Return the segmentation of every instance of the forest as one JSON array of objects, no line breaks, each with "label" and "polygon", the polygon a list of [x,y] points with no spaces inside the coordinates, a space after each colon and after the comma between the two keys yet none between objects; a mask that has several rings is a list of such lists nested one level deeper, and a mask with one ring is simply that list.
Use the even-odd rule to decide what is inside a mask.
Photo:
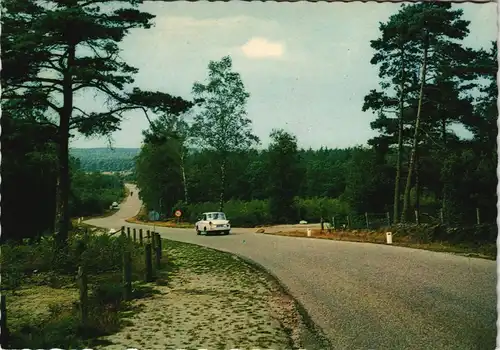
[{"label": "forest", "polygon": [[126,172],[133,171],[135,167],[135,163],[134,159],[139,153],[140,149],[136,148],[70,148],[70,155],[80,161],[81,169],[88,172]]},{"label": "forest", "polygon": [[[245,107],[250,97],[239,74],[233,70],[230,56],[209,63],[207,82],[193,84],[192,93],[196,105],[192,122],[188,122],[184,114],[166,114],[159,117],[144,134],[144,144],[137,159],[136,178],[140,193],[148,208],[158,210],[168,218],[175,209],[183,209],[186,220],[193,221],[200,212],[207,210],[225,210],[235,225],[255,226],[274,223],[295,223],[303,219],[310,221],[329,220],[334,216],[345,224],[347,214],[353,219],[349,226],[362,228],[368,220],[377,225],[437,223],[452,227],[482,225],[496,221],[497,113],[497,48],[495,42],[479,51],[466,47],[461,42],[469,33],[469,22],[463,19],[463,11],[442,3],[421,3],[401,6],[400,10],[379,27],[370,43],[375,52],[369,61],[378,68],[380,88],[366,93],[361,110],[374,113],[370,125],[378,134],[364,146],[342,149],[298,150],[296,137],[285,130],[272,130],[271,143],[265,150],[258,150],[259,140],[254,134]],[[469,131],[472,137],[462,138],[454,132],[457,125]]]},{"label": "forest", "polygon": [[[59,242],[65,242],[73,216],[97,214],[123,189],[117,190],[123,180],[135,180],[147,209],[157,209],[168,219],[176,208],[184,211],[184,220],[192,221],[200,211],[223,209],[231,217],[234,225],[250,226],[337,218],[337,224],[363,228],[367,215],[372,226],[402,223],[438,223],[452,227],[494,224],[496,218],[497,114],[497,50],[495,42],[479,50],[465,47],[462,42],[469,34],[469,22],[463,19],[463,12],[450,3],[422,3],[401,5],[399,11],[382,23],[369,42],[375,55],[365,58],[378,69],[380,88],[366,93],[361,110],[372,112],[372,120],[366,120],[378,134],[364,146],[341,149],[302,150],[298,148],[296,137],[285,130],[270,130],[271,143],[263,147],[253,131],[251,116],[247,115],[246,106],[250,96],[239,73],[234,71],[231,56],[209,62],[206,82],[194,82],[189,100],[160,91],[147,91],[133,85],[137,69],[120,60],[118,44],[132,28],[148,29],[154,16],[136,9],[138,3],[127,1],[102,23],[96,14],[105,10],[88,3],[78,9],[61,5],[65,16],[37,5],[28,6],[9,0],[2,4],[4,11],[2,97],[2,208],[10,219],[7,236],[37,235],[42,232],[55,231]],[[135,109],[143,111],[151,126],[143,132],[144,142],[140,149],[93,150],[69,149],[70,140],[75,134],[106,137],[118,130],[126,112]],[[106,111],[88,111],[73,98],[80,90],[93,91],[107,99]],[[27,212],[27,202],[38,228],[17,229]],[[134,168],[134,174],[126,178],[84,173],[104,171],[126,171]],[[44,18],[52,24],[53,36],[31,26]],[[76,47],[92,45],[95,55],[81,55]],[[458,124],[473,136],[462,138],[453,131]],[[66,31],[68,21],[82,29],[77,36]],[[109,188],[113,195],[105,194],[104,188]],[[49,73],[60,78],[47,78]]]}]

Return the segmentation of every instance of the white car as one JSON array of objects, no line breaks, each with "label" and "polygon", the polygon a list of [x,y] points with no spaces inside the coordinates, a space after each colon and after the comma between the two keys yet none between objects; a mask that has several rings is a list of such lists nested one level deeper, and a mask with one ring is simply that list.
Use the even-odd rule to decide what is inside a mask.
[{"label": "white car", "polygon": [[221,233],[225,235],[229,234],[231,229],[229,220],[228,220],[223,212],[206,212],[201,215],[195,225],[197,235],[199,235],[203,232],[205,235],[209,233]]}]

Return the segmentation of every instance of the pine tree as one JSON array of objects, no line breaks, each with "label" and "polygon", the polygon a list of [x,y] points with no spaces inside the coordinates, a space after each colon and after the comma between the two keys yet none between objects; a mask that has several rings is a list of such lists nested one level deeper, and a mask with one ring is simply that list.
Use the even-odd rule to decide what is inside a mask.
[{"label": "pine tree", "polygon": [[[58,242],[64,245],[70,228],[69,195],[70,186],[68,146],[70,137],[76,131],[86,136],[97,135],[108,135],[118,129],[124,113],[135,108],[158,110],[184,109],[184,100],[161,93],[147,93],[129,86],[134,82],[133,75],[138,71],[119,58],[119,42],[134,28],[150,28],[154,15],[137,10],[141,0],[110,1],[106,0],[52,0],[41,2],[34,0],[7,0],[2,3],[2,29],[3,69],[2,76],[3,98],[18,102],[24,100],[48,108],[39,122],[58,128],[58,162],[59,166],[58,187]],[[105,110],[91,111],[75,104],[75,94],[96,92],[107,100]]]}]

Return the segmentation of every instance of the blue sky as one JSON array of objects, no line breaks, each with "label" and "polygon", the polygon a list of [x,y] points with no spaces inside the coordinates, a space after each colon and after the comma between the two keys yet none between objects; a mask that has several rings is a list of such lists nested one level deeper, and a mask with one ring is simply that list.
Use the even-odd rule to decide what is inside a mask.
[{"label": "blue sky", "polygon": [[[375,134],[368,125],[374,118],[373,113],[361,111],[364,96],[370,89],[378,87],[377,68],[369,63],[373,53],[368,43],[379,36],[378,25],[397,12],[400,5],[392,3],[316,3],[302,2],[292,3],[228,2],[147,2],[141,9],[156,15],[154,27],[148,30],[135,30],[122,43],[122,58],[139,69],[135,84],[144,89],[158,90],[190,99],[192,83],[206,79],[208,62],[229,54],[233,59],[234,69],[239,72],[248,91],[251,95],[247,105],[248,116],[252,119],[254,132],[261,138],[262,146],[267,146],[269,133],[274,128],[282,128],[297,135],[300,147],[347,147],[363,144]],[[464,18],[470,21],[470,34],[463,44],[473,48],[489,47],[489,41],[497,39],[497,3],[468,4],[457,6],[464,9]],[[122,129],[112,135],[114,147],[139,147],[142,141],[141,131],[149,126],[142,112],[130,112],[122,124]],[[86,139],[78,135],[71,143],[71,147],[107,147],[107,139]],[[78,98],[81,103],[94,105],[99,102],[92,96],[86,95]]]}]

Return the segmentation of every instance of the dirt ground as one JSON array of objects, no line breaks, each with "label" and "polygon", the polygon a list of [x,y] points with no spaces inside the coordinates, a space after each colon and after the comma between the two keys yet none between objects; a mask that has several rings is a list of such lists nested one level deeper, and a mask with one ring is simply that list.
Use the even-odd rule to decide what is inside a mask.
[{"label": "dirt ground", "polygon": [[300,347],[300,330],[303,325],[293,300],[281,292],[277,283],[264,274],[232,255],[179,242],[167,241],[167,254],[177,268],[170,272],[167,285],[157,286],[159,293],[148,299],[143,299],[135,302],[140,311],[128,319],[130,324],[117,333],[103,339],[114,343],[103,348],[108,350],[129,348],[148,349],[289,349]]}]

